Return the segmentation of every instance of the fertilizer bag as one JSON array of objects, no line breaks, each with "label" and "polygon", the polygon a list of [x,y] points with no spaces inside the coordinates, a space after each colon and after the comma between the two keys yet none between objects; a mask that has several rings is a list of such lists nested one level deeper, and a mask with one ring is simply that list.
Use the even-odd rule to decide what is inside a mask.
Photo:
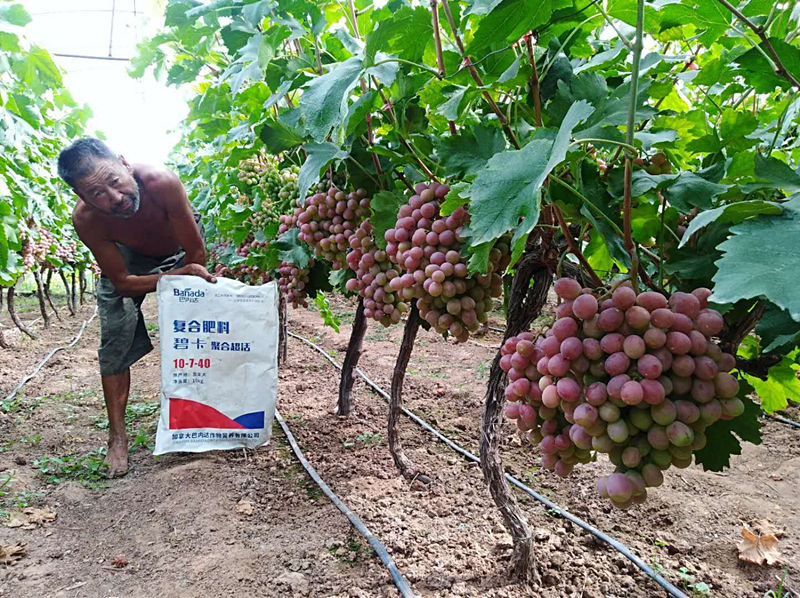
[{"label": "fertilizer bag", "polygon": [[196,276],[169,275],[160,277],[157,287],[158,312],[161,341],[161,411],[156,438],[155,455],[178,451],[191,452],[259,446],[269,441],[277,397],[278,311],[277,283],[271,282],[258,287],[219,277],[217,283],[210,283]]}]

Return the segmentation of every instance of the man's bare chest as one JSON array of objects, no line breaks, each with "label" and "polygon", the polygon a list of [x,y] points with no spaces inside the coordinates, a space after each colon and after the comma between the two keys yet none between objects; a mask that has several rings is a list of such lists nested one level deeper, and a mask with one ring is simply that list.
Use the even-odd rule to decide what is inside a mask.
[{"label": "man's bare chest", "polygon": [[110,241],[121,244],[135,251],[148,255],[160,256],[172,253],[178,249],[179,243],[165,211],[152,209],[143,210],[128,219],[109,218],[105,224],[104,236]]}]

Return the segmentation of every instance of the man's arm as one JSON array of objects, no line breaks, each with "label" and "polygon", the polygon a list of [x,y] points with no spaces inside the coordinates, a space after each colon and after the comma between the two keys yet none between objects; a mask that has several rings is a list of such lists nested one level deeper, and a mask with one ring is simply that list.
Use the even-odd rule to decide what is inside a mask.
[{"label": "man's arm", "polygon": [[102,237],[97,226],[92,226],[88,223],[73,215],[73,223],[79,238],[83,241],[93,254],[102,272],[112,283],[121,296],[134,297],[155,291],[159,278],[167,274],[197,275],[213,282],[217,281],[207,271],[204,266],[195,263],[191,263],[163,274],[141,275],[133,275],[128,271],[121,253],[114,243]]},{"label": "man's arm", "polygon": [[199,227],[195,220],[193,210],[180,179],[174,173],[168,172],[155,183],[151,185],[151,191],[164,199],[169,221],[178,242],[185,252],[185,264],[197,264],[205,268],[206,258],[204,243]]}]

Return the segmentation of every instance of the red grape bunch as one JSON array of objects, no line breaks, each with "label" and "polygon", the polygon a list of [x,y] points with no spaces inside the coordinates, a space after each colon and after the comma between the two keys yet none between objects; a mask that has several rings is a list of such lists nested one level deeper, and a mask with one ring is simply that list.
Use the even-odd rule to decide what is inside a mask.
[{"label": "red grape bunch", "polygon": [[391,282],[390,288],[406,301],[417,298],[420,315],[440,333],[448,333],[460,342],[466,341],[470,333],[487,321],[487,313],[491,308],[493,298],[502,295],[502,279],[500,275],[509,264],[509,249],[506,243],[500,241],[490,252],[487,274],[469,275],[466,258],[460,253],[464,242],[462,234],[470,216],[464,207],[459,207],[447,216],[440,215],[440,205],[449,190],[448,186],[434,182],[429,184],[418,183],[415,187],[415,194],[400,208],[395,227],[386,231],[387,253],[392,261],[402,268],[403,274]]},{"label": "red grape bunch", "polygon": [[[700,287],[691,293],[677,292],[668,298],[651,290],[637,294],[627,282],[617,286],[607,298],[598,299],[572,279],[556,280],[555,292],[562,300],[556,311],[556,321],[543,337],[534,340],[526,332],[505,342],[501,364],[510,377],[505,396],[511,400],[506,412],[522,430],[531,430],[531,442],[541,443],[544,465],[564,476],[591,450],[607,454],[617,471],[597,481],[598,492],[622,509],[645,500],[647,487],[657,487],[664,481],[662,472],[673,465],[682,469],[692,464],[693,452],[706,447],[705,429],[719,419],[731,419],[742,414],[746,406],[739,397],[739,381],[729,373],[735,366],[734,356],[722,352],[713,338],[723,330],[723,316],[706,306],[710,291]],[[557,425],[547,423],[555,418]]]},{"label": "red grape bunch", "polygon": [[366,317],[371,318],[387,326],[400,321],[403,313],[409,311],[409,303],[402,300],[392,286],[392,281],[400,277],[400,269],[390,261],[386,251],[380,249],[375,243],[371,224],[367,218],[350,238],[351,251],[347,255],[347,261],[351,269],[356,273],[356,277],[348,280],[345,287],[350,291],[357,291],[364,299],[364,312]]},{"label": "red grape bunch", "polygon": [[279,232],[282,233],[292,227],[299,227],[298,238],[308,244],[314,251],[316,256],[329,262],[334,269],[343,269],[348,267],[346,257],[350,248],[349,239],[359,225],[369,214],[369,200],[366,196],[366,190],[360,189],[348,194],[334,187],[330,187],[326,192],[319,192],[307,198],[302,202],[298,197],[297,206],[292,216],[282,216]]},{"label": "red grape bunch", "polygon": [[306,308],[308,307],[307,298],[307,287],[309,280],[309,274],[310,270],[313,265],[313,261],[310,261],[305,268],[300,268],[289,262],[282,262],[278,269],[280,276],[278,280],[278,285],[281,291],[286,297],[287,301],[295,308],[301,305]]}]

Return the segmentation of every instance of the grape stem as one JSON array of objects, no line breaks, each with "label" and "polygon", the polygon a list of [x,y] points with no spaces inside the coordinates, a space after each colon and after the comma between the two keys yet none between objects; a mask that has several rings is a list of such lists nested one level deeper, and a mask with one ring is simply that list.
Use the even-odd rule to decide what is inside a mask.
[{"label": "grape stem", "polygon": [[552,208],[568,246],[568,250],[578,259],[581,265],[590,276],[595,287],[602,286],[602,282],[594,270],[585,257],[579,245],[575,240],[560,210],[553,203]]},{"label": "grape stem", "polygon": [[584,143],[599,143],[617,146],[622,149],[626,149],[634,154],[638,154],[639,150],[633,145],[613,140],[597,138],[585,138],[581,139],[577,139],[570,143],[570,146],[583,144]]},{"label": "grape stem", "polygon": [[[466,55],[464,44],[458,32],[458,29],[447,1],[441,3],[454,38],[461,54],[463,64],[467,67],[468,71],[473,79],[479,87],[484,88],[484,83],[476,68],[468,55]],[[483,89],[482,95],[490,107],[497,117],[508,139],[515,149],[520,149],[520,146],[513,131],[510,126],[508,120],[494,100],[488,90]]]},{"label": "grape stem", "polygon": [[[630,82],[630,95],[627,120],[626,141],[627,146],[633,146],[634,130],[638,92],[639,67],[643,45],[642,41],[644,12],[644,0],[637,0],[637,16],[635,40],[633,47],[633,57]],[[623,224],[625,248],[629,254],[631,262],[630,276],[633,289],[638,292],[637,276],[639,272],[639,260],[636,245],[632,237],[631,224],[632,193],[631,189],[632,181],[632,166],[633,154],[626,152],[625,159],[623,208]]]},{"label": "grape stem", "polygon": [[[432,27],[435,45],[438,71],[440,79],[446,77],[446,72],[443,55],[438,8],[438,0],[430,0],[430,4],[432,17]],[[448,119],[448,125],[451,135],[457,135],[457,130],[454,121]]]},{"label": "grape stem", "polygon": [[[377,79],[373,76],[371,79],[379,93],[395,128],[395,132],[400,142],[415,159],[425,174],[432,180],[437,180],[433,173],[422,160],[407,140],[406,140],[397,127],[397,119],[392,104],[387,97],[380,85]],[[351,25],[354,36],[360,40],[361,38],[358,28],[357,17],[354,0],[349,0],[350,17],[349,21]],[[376,65],[386,62],[397,62],[402,60],[393,58],[385,61],[379,61]],[[430,71],[431,69],[423,65],[418,65],[415,63],[410,63]],[[367,86],[362,82],[362,92]],[[438,73],[434,72],[438,78]]]},{"label": "grape stem", "polygon": [[574,194],[594,212],[609,224],[618,235],[622,236],[623,232],[615,222],[604,212],[583,194],[569,184],[558,177],[550,174],[549,180],[559,184]]},{"label": "grape stem", "polygon": [[727,0],[716,0],[731,12],[738,19],[755,33],[764,45],[764,49],[769,56],[770,59],[774,64],[776,74],[786,79],[795,87],[800,89],[800,83],[786,68],[766,35],[766,29],[762,26],[756,25]]},{"label": "grape stem", "polygon": [[526,44],[529,62],[532,70],[531,81],[531,93],[533,97],[535,122],[536,126],[542,126],[540,87],[540,83],[537,69],[533,44],[533,32],[529,32],[524,38]]}]

